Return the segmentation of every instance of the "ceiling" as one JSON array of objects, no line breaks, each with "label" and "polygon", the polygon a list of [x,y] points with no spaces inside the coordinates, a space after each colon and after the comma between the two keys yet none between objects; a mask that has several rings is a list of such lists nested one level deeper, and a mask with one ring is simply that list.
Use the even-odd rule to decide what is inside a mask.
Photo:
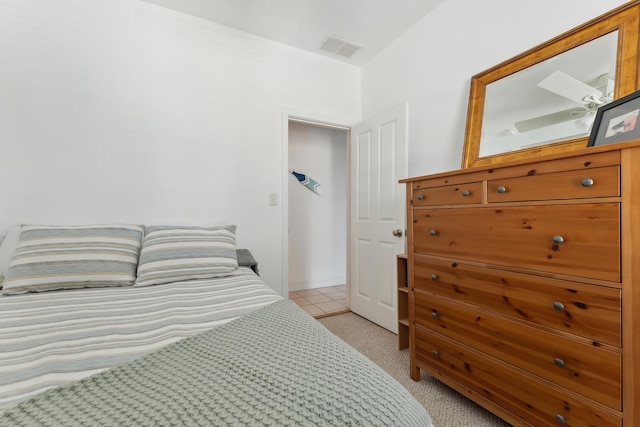
[{"label": "ceiling", "polygon": [[[332,57],[356,65],[362,65],[386,48],[396,39],[444,0],[142,0],[144,1],[208,20],[315,53]],[[327,52],[319,48],[328,36],[335,36],[352,44],[362,46],[357,52],[348,58],[344,56]]]}]

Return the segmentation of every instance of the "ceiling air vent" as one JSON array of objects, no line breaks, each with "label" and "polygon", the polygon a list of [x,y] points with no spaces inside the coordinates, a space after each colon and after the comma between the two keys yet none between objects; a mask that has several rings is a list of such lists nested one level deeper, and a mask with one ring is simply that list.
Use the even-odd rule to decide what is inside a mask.
[{"label": "ceiling air vent", "polygon": [[320,47],[321,50],[337,55],[347,58],[349,58],[359,50],[363,47],[352,43],[333,35],[329,35],[324,41]]}]

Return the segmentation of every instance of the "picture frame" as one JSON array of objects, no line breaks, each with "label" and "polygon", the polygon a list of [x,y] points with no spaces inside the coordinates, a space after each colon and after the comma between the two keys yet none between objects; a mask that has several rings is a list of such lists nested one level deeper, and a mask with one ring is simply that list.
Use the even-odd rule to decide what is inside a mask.
[{"label": "picture frame", "polygon": [[640,90],[598,108],[588,142],[587,147],[596,146],[612,143],[621,142],[636,139],[640,139],[640,120],[638,120],[640,113]]}]

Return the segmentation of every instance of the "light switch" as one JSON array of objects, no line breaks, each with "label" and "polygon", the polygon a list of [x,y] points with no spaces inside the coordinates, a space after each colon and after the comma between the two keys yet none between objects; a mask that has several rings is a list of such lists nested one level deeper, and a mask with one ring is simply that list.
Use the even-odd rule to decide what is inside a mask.
[{"label": "light switch", "polygon": [[277,193],[270,193],[269,196],[269,206],[277,206],[278,204],[278,200]]}]

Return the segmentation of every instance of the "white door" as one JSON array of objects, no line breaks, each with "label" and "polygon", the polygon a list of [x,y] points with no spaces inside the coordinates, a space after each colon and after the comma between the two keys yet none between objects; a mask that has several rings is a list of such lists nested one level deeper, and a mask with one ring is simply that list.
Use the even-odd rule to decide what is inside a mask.
[{"label": "white door", "polygon": [[405,184],[399,184],[398,180],[407,177],[407,106],[404,104],[352,127],[350,146],[350,200],[350,302],[352,311],[392,331],[397,333],[396,255],[405,252]]}]

